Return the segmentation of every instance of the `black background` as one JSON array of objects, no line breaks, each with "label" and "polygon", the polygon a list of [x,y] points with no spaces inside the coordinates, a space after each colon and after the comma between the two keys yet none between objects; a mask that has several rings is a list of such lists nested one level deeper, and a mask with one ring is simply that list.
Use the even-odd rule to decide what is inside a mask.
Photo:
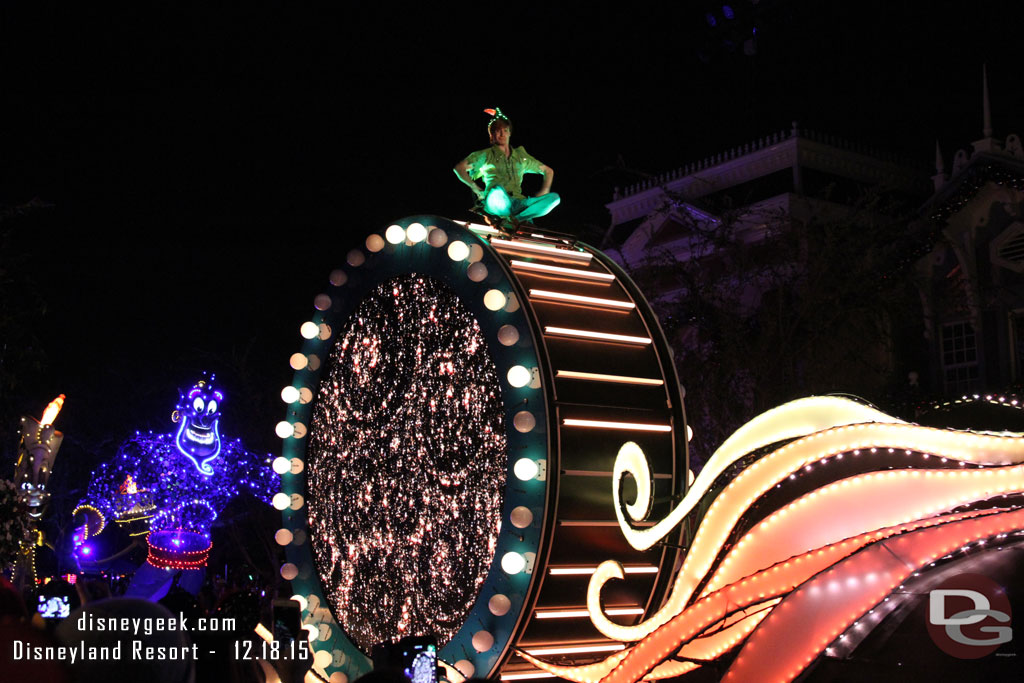
[{"label": "black background", "polygon": [[[981,137],[981,71],[987,62],[996,137],[1024,131],[1024,96],[1019,86],[1019,3],[819,2],[735,0],[733,21],[724,19],[721,3],[621,3],[608,10],[594,4],[423,4],[410,11],[389,3],[349,3],[326,12],[251,1],[229,8],[166,2],[139,3],[124,11],[27,3],[0,10],[3,109],[0,200],[5,207],[3,265],[13,277],[7,294],[27,303],[3,334],[43,355],[40,369],[15,369],[20,383],[6,397],[17,413],[38,413],[58,391],[69,395],[59,426],[84,450],[106,458],[126,432],[145,427],[165,431],[177,388],[189,386],[201,369],[216,372],[229,392],[225,432],[262,451],[276,447],[272,424],[284,413],[277,394],[291,376],[286,358],[300,347],[298,328],[349,246],[401,216],[426,212],[466,219],[471,194],[451,174],[452,164],[486,143],[484,107],[502,106],[514,123],[513,141],[553,167],[562,205],[540,224],[593,237],[607,228],[612,189],[790,127],[791,122],[905,154],[929,176],[938,139],[950,169],[955,149]],[[757,27],[756,52],[745,55],[743,43]]]}]

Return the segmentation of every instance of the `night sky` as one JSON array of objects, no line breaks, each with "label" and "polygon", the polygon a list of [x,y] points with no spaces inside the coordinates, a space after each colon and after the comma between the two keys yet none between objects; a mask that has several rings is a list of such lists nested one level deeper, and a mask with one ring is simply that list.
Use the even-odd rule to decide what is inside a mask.
[{"label": "night sky", "polygon": [[227,432],[264,451],[274,447],[273,424],[283,412],[277,393],[291,377],[286,358],[300,347],[299,325],[311,315],[312,301],[351,244],[405,215],[431,213],[464,220],[472,198],[450,170],[461,157],[487,145],[483,107],[502,106],[514,123],[513,141],[555,169],[562,205],[540,225],[591,236],[606,229],[612,189],[786,128],[794,118],[803,126],[905,154],[930,175],[938,138],[950,168],[955,149],[981,137],[981,69],[987,61],[996,137],[1024,132],[1024,92],[1019,85],[1020,3],[961,4],[961,13],[922,2],[839,3],[735,0],[730,20],[719,3],[679,2],[683,9],[653,10],[643,3],[542,8],[540,3],[426,5],[412,12],[384,3],[345,3],[343,12],[284,9],[285,3],[246,3],[235,11],[167,2],[142,3],[120,15],[99,7],[0,9],[3,111],[0,201],[5,209],[2,265],[12,276],[5,301],[31,301],[3,331],[9,344],[28,344],[44,354],[41,372],[20,372],[22,382],[8,398],[35,415],[59,391],[69,395],[60,426],[86,452],[109,455],[127,430],[167,427],[176,387],[187,388],[203,368],[217,373],[237,397],[225,406]]}]

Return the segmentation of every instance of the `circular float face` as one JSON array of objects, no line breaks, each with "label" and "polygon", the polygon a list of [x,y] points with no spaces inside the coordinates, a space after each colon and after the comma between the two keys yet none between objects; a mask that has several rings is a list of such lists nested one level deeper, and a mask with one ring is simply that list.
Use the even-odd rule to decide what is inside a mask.
[{"label": "circular float face", "polygon": [[[331,274],[329,289],[315,297],[312,319],[319,329],[289,361],[295,372],[285,418],[278,432],[289,468],[281,475],[282,527],[275,539],[287,550],[287,577],[296,593],[306,598],[302,625],[319,629],[312,650],[332,655],[322,674],[356,678],[372,669],[368,656],[376,644],[408,636],[433,635],[438,639],[440,660],[470,662],[476,672],[493,672],[506,657],[538,577],[529,566],[513,575],[503,571],[500,559],[511,552],[534,558],[541,546],[550,483],[539,477],[525,483],[514,476],[512,460],[525,457],[539,463],[549,458],[552,430],[543,387],[529,381],[541,358],[527,313],[521,307],[489,308],[484,297],[495,290],[510,299],[516,287],[500,257],[466,226],[425,215],[396,223],[406,240],[371,239],[376,248],[342,253],[343,266]],[[527,405],[536,413],[536,424],[524,432],[514,419]],[[519,528],[512,523],[512,510],[531,509],[535,521]],[[511,368],[526,369],[527,383],[509,383]],[[490,610],[495,595],[510,603],[500,616]],[[481,651],[479,633],[484,621],[493,640]],[[457,248],[454,260],[448,246],[460,242],[467,253]]]},{"label": "circular float face", "polygon": [[516,649],[570,647],[583,658],[594,656],[579,644],[603,639],[586,620],[559,616],[586,608],[587,585],[599,553],[628,567],[616,600],[637,615],[644,605],[658,604],[675,558],[671,549],[633,550],[607,522],[616,518],[610,478],[616,453],[623,441],[636,441],[649,455],[659,501],[673,493],[684,418],[670,355],[651,312],[624,273],[596,250],[555,235],[505,236],[486,226],[460,224],[435,216],[416,216],[379,229],[341,255],[327,290],[317,295],[302,349],[288,361],[295,372],[285,399],[286,415],[279,426],[282,528],[275,537],[288,554],[281,574],[304,599],[303,628],[314,634],[314,671],[328,680],[354,680],[372,669],[368,656],[376,644],[409,636],[436,636],[438,659],[480,677],[530,678],[539,673]]},{"label": "circular float face", "polygon": [[317,571],[328,601],[346,634],[366,653],[376,644],[414,634],[435,634],[441,647],[450,641],[473,605],[492,562],[500,526],[508,455],[499,377],[479,323],[448,286],[438,280],[414,273],[387,280],[369,293],[340,332],[328,359],[328,371],[320,386],[313,415],[308,453],[309,517],[310,537]]}]

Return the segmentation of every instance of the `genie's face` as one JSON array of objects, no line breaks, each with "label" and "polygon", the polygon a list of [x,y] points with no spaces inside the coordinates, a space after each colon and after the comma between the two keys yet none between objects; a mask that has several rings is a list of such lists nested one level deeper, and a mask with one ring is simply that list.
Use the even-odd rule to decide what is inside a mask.
[{"label": "genie's face", "polygon": [[220,405],[224,396],[205,381],[200,381],[184,396],[177,407],[180,424],[176,437],[176,443],[180,451],[194,462],[199,470],[205,474],[212,474],[212,467],[207,463],[219,454],[221,447],[219,432]]}]

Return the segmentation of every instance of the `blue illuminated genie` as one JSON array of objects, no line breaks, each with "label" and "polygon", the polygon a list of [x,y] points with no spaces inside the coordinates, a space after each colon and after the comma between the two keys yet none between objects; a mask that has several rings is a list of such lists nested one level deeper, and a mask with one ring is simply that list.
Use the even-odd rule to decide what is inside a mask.
[{"label": "blue illuminated genie", "polygon": [[221,449],[221,439],[219,431],[220,406],[223,401],[223,394],[204,380],[199,380],[188,393],[182,396],[172,416],[173,420],[180,423],[175,439],[178,450],[193,462],[200,472],[207,475],[211,475],[215,472],[208,462],[219,456]]},{"label": "blue illuminated genie", "polygon": [[[211,530],[220,512],[236,495],[247,493],[268,504],[278,485],[270,465],[271,455],[260,456],[244,449],[239,439],[225,440],[220,431],[219,421],[225,396],[210,379],[203,378],[180,396],[171,417],[177,428],[171,433],[138,433],[121,445],[115,458],[95,469],[85,497],[74,511],[73,556],[82,570],[135,571],[129,594],[156,599],[168,588],[176,573],[184,572],[188,581],[178,576],[181,587],[198,590],[211,545]],[[147,553],[146,562],[135,570],[143,550]]]}]

